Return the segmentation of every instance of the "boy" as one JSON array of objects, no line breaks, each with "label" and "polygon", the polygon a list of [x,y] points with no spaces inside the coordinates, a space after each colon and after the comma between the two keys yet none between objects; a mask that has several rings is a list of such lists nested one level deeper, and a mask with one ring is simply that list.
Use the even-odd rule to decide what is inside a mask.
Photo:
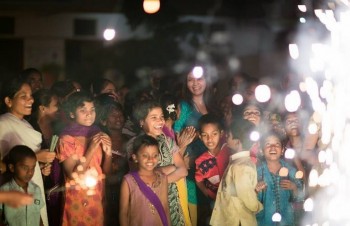
[{"label": "boy", "polygon": [[0,205],[0,211],[3,212],[4,219],[7,224],[11,226],[21,226],[25,225],[32,226],[38,226],[43,224],[40,217],[40,210],[44,205],[41,193],[39,186],[30,181],[33,177],[37,159],[35,154],[29,147],[22,145],[17,145],[11,149],[8,155],[8,169],[10,170],[12,178],[11,180],[0,187],[0,191],[19,191],[25,193],[32,194],[34,199],[34,203],[18,208],[13,208],[5,204]]},{"label": "boy", "polygon": [[250,157],[250,151],[249,151],[253,144],[249,137],[254,128],[254,124],[246,120],[239,120],[232,123],[227,134],[227,144],[233,154],[230,158],[230,162],[219,186],[217,197],[211,219],[210,225],[254,226],[257,225],[255,214],[262,209],[262,204],[258,201],[257,194],[255,190],[257,183],[257,175],[256,168]]},{"label": "boy", "polygon": [[199,136],[208,150],[198,157],[195,161],[196,168],[195,177],[196,183],[199,189],[208,197],[212,200],[212,205],[215,200],[218,187],[219,187],[220,181],[228,163],[229,157],[229,152],[227,146],[222,142],[223,134],[222,126],[219,119],[209,113],[200,117],[199,122],[199,129],[200,133]]}]

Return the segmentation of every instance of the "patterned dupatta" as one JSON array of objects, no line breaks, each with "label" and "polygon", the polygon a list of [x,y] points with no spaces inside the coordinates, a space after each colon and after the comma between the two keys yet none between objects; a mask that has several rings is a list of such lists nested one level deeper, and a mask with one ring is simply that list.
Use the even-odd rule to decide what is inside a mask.
[{"label": "patterned dupatta", "polygon": [[157,210],[164,226],[168,226],[168,223],[165,211],[162,205],[160,200],[157,195],[153,192],[151,188],[146,185],[142,180],[139,175],[135,170],[134,172],[130,172],[130,173],[134,178],[138,185],[140,189],[148,200],[150,201]]}]

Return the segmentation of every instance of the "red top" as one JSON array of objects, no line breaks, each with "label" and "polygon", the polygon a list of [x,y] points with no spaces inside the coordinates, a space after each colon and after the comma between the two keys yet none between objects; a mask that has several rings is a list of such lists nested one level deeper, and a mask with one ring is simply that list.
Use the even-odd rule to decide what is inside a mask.
[{"label": "red top", "polygon": [[213,155],[208,151],[199,156],[195,161],[196,167],[195,179],[198,183],[204,181],[205,186],[207,189],[208,194],[212,199],[216,199],[216,193],[223,175],[225,171],[229,161],[230,152],[225,142],[217,156]]}]

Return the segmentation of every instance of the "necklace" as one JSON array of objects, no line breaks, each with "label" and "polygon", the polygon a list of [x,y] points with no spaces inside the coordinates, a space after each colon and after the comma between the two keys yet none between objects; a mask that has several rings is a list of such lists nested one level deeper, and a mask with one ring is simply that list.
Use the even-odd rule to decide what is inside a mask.
[{"label": "necklace", "polygon": [[204,105],[205,108],[205,106],[203,102],[197,105],[197,104],[193,99],[192,101],[193,103],[195,108],[197,111],[198,112],[203,115],[204,114],[206,113],[204,112],[202,112],[199,106],[202,105]]}]

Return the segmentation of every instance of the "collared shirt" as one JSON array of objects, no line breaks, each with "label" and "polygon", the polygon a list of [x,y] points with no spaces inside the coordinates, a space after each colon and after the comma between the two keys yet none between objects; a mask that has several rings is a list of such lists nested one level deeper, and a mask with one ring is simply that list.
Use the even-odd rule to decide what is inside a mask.
[{"label": "collared shirt", "polygon": [[[28,194],[32,194],[34,198],[33,204],[17,208],[13,208],[8,206],[4,204],[0,205],[0,211],[4,211],[5,218],[8,224],[12,226],[40,226],[40,211],[44,204],[41,193],[40,187],[34,183],[30,181],[28,185]],[[6,183],[0,187],[0,191],[16,191],[25,192],[22,187],[17,184],[13,178],[10,182]]]}]

